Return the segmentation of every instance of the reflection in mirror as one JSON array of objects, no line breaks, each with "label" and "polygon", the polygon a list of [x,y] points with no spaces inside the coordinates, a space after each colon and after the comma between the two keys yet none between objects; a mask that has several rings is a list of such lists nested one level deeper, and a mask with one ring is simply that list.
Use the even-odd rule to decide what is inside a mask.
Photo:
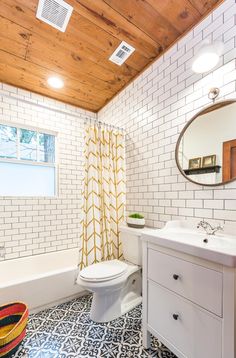
[{"label": "reflection in mirror", "polygon": [[189,180],[202,185],[219,185],[236,179],[236,102],[232,100],[220,102],[208,107],[199,113],[191,120],[187,124],[181,133],[176,146],[176,159],[177,165],[183,175]]}]

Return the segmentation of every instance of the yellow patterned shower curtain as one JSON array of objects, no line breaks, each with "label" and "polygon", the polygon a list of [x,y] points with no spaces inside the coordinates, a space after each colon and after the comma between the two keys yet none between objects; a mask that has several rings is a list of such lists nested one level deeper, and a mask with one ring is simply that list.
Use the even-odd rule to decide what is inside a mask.
[{"label": "yellow patterned shower curtain", "polygon": [[80,269],[86,266],[105,260],[118,259],[122,257],[122,249],[119,237],[119,225],[124,219],[125,189],[124,150],[124,134],[118,130],[111,130],[105,126],[101,125],[91,125],[86,128],[85,137],[85,173],[83,199],[84,199],[80,257]]}]

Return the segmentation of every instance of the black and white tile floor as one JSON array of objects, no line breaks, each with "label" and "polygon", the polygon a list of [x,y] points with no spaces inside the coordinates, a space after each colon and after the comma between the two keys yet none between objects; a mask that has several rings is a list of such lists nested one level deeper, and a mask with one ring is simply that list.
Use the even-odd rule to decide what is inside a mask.
[{"label": "black and white tile floor", "polygon": [[90,320],[89,314],[91,303],[91,296],[88,295],[37,313],[30,316],[26,337],[14,358],[89,358],[93,357],[98,358],[149,358],[153,357],[160,358],[175,358],[174,354],[172,353],[157,340],[153,339],[152,345],[152,349],[146,350],[142,347],[141,322],[141,305],[135,308],[123,316],[111,322],[104,324],[97,324]]}]

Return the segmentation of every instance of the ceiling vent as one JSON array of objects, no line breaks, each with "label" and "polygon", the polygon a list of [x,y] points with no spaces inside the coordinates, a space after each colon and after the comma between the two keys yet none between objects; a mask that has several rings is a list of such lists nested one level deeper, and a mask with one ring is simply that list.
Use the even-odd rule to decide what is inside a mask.
[{"label": "ceiling vent", "polygon": [[61,0],[39,0],[38,7],[36,15],[37,18],[57,29],[63,32],[65,32],[67,26],[73,10],[73,7],[66,3],[65,1]]},{"label": "ceiling vent", "polygon": [[114,63],[120,66],[124,63],[127,59],[135,50],[136,49],[124,41],[122,41],[120,45],[118,47],[113,53],[110,57],[109,60]]}]

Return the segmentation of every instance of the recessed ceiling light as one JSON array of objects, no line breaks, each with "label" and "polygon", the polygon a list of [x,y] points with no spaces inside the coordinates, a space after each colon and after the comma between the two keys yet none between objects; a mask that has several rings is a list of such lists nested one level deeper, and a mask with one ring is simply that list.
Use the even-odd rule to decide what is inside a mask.
[{"label": "recessed ceiling light", "polygon": [[218,64],[222,50],[222,44],[220,43],[215,43],[213,44],[208,44],[203,46],[199,51],[194,58],[192,65],[192,70],[197,73],[203,73],[207,72],[211,70]]},{"label": "recessed ceiling light", "polygon": [[62,79],[58,77],[54,76],[52,76],[48,78],[47,82],[51,87],[56,89],[60,89],[64,87],[64,83]]}]

